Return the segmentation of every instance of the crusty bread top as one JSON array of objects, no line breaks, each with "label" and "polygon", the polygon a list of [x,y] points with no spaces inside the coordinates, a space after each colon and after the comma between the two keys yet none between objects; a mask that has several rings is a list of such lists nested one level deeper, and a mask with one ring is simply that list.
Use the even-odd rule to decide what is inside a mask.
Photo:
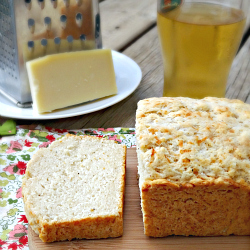
[{"label": "crusty bread top", "polygon": [[42,148],[35,153],[28,164],[25,176],[23,180],[22,188],[26,208],[38,219],[42,221],[53,222],[58,222],[79,220],[85,218],[103,216],[122,216],[125,168],[126,147],[113,141],[92,136],[79,136],[67,135],[61,139],[52,143],[48,148]]},{"label": "crusty bread top", "polygon": [[177,184],[184,183],[197,183],[207,181],[228,181],[232,180],[237,183],[249,186],[250,182],[250,105],[244,103],[238,100],[221,99],[209,97],[199,100],[181,97],[175,98],[162,97],[164,98],[151,98],[143,100],[138,103],[138,107],[136,115],[136,129],[138,158],[139,162],[140,185],[146,180],[150,180],[165,179]]}]

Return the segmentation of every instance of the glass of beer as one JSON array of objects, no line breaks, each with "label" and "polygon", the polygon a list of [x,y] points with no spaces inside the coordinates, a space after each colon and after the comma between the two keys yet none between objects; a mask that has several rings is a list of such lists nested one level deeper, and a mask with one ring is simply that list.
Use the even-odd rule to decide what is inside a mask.
[{"label": "glass of beer", "polygon": [[158,32],[162,51],[164,68],[164,85],[163,96],[169,96],[173,97],[180,96],[195,98],[202,98],[207,96],[220,97],[224,97],[229,73],[233,60],[236,54],[241,41],[246,20],[246,15],[244,12],[244,8],[249,0],[158,0],[157,19]]}]

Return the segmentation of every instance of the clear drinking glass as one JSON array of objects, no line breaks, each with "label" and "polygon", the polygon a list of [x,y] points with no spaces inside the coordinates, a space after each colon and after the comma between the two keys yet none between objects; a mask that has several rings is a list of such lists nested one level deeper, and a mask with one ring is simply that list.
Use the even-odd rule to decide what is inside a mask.
[{"label": "clear drinking glass", "polygon": [[182,96],[194,98],[202,98],[206,96],[224,97],[228,75],[233,61],[241,41],[246,19],[246,13],[244,13],[244,8],[249,0],[158,0],[157,18],[158,32],[162,50],[164,69],[164,85],[163,96]]}]

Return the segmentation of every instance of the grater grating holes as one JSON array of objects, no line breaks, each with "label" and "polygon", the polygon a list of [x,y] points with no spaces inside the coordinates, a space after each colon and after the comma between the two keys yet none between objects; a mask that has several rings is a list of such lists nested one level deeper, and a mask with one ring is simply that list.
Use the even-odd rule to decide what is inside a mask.
[{"label": "grater grating holes", "polygon": [[68,37],[67,35],[67,41],[70,43],[72,43],[74,39],[73,40],[73,36],[69,35]]},{"label": "grater grating holes", "polygon": [[51,28],[51,18],[49,17],[45,17],[44,19],[44,23],[47,30],[48,32]]},{"label": "grater grating holes", "polygon": [[1,0],[0,3],[0,23],[1,27],[0,42],[0,54],[1,70],[8,74],[11,78],[13,78],[17,79],[17,71],[15,59],[15,54],[14,33],[13,26],[11,18],[11,14],[10,1],[6,0]]},{"label": "grater grating holes", "polygon": [[25,4],[25,5],[28,9],[29,11],[31,8],[31,0],[24,0]]},{"label": "grater grating holes", "polygon": [[60,19],[62,28],[65,29],[67,24],[67,16],[65,15],[61,15]]},{"label": "grater grating holes", "polygon": [[83,22],[83,17],[81,13],[77,13],[76,16],[75,20],[76,18],[76,23],[78,27],[81,27]]},{"label": "grater grating holes", "polygon": [[43,8],[44,10],[45,5],[45,1],[43,0],[37,0],[42,10]]},{"label": "grater grating holes", "polygon": [[61,41],[61,38],[60,37],[56,37],[55,39],[54,37],[54,43],[57,45],[59,45]]},{"label": "grater grating holes", "polygon": [[51,0],[52,6],[55,8],[57,8],[57,0]]},{"label": "grater grating holes", "polygon": [[46,45],[47,47],[48,42],[46,38],[43,38],[41,41],[41,45],[45,47]]},{"label": "grater grating holes", "polygon": [[31,50],[34,48],[34,41],[30,40],[32,41],[28,41],[27,46],[28,44],[28,49]]},{"label": "grater grating holes", "polygon": [[69,2],[71,1],[68,0],[64,0],[65,6],[68,7],[69,7]]},{"label": "grater grating holes", "polygon": [[34,33],[35,29],[35,23],[34,19],[30,18],[29,20],[28,18],[28,26],[30,30],[31,33]]},{"label": "grater grating holes", "polygon": [[86,39],[86,35],[82,34],[80,36],[80,40],[83,41],[87,40]]}]

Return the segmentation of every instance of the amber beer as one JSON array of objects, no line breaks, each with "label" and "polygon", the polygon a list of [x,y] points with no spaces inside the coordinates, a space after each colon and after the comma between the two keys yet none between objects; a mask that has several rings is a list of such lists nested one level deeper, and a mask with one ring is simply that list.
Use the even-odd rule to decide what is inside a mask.
[{"label": "amber beer", "polygon": [[171,10],[158,8],[158,14],[157,19],[159,36],[162,48],[164,68],[164,87],[163,96],[185,96],[195,98],[201,98],[208,96],[224,97],[227,80],[231,65],[241,41],[245,20],[244,11],[216,4],[204,3],[193,3],[183,2],[180,6]]}]

